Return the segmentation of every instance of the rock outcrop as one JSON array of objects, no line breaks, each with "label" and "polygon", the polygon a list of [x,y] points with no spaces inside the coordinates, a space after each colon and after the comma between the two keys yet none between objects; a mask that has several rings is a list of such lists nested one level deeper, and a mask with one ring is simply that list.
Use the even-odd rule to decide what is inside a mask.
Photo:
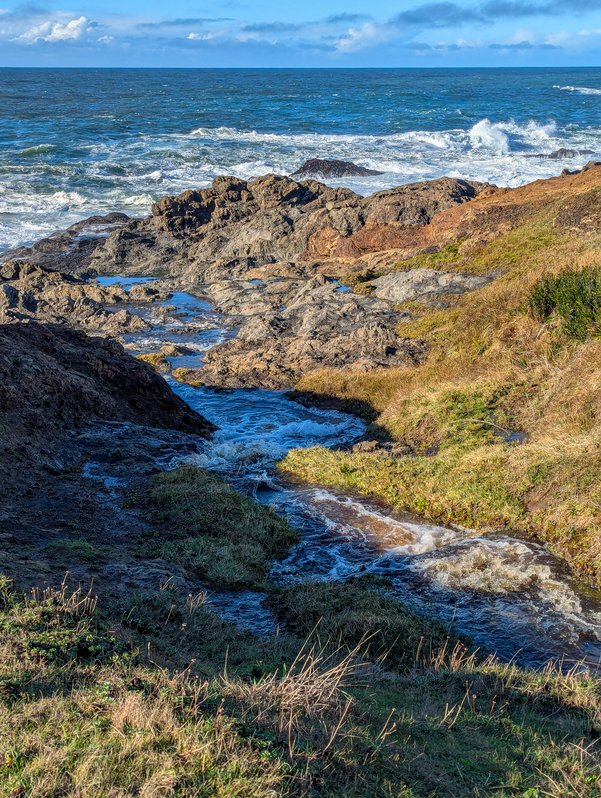
[{"label": "rock outcrop", "polygon": [[419,341],[400,339],[395,330],[401,315],[392,310],[390,305],[377,299],[352,293],[321,275],[308,280],[281,280],[268,283],[258,286],[240,280],[210,286],[208,292],[216,307],[239,315],[239,334],[207,352],[202,369],[181,375],[190,381],[225,387],[256,386],[275,388],[292,386],[303,374],[324,366],[347,367],[357,371],[366,371],[373,368],[416,363],[423,355],[425,350]]},{"label": "rock outcrop", "polygon": [[452,272],[442,272],[427,268],[420,268],[407,271],[392,272],[373,280],[368,283],[376,297],[398,304],[415,299],[422,301],[434,301],[442,296],[453,294],[461,294],[478,288],[490,282],[491,277],[476,275],[468,275]]},{"label": "rock outcrop", "polygon": [[147,301],[165,297],[155,286],[140,286],[128,295],[119,287],[102,288],[89,279],[96,273],[124,272],[170,276],[172,285],[191,287],[211,300],[218,311],[232,315],[239,333],[207,353],[202,374],[192,376],[207,384],[228,386],[249,385],[278,388],[292,386],[303,373],[324,366],[344,366],[359,370],[416,362],[424,353],[420,342],[400,340],[395,331],[401,315],[394,311],[392,299],[362,296],[344,290],[331,279],[361,267],[361,258],[412,244],[441,212],[467,203],[492,188],[481,183],[447,178],[398,187],[364,198],[346,188],[332,188],[314,180],[298,181],[288,177],[269,175],[249,181],[231,177],[216,178],[210,188],[190,191],[155,202],[150,218],[130,221],[121,216],[87,220],[45,240],[5,262],[0,273],[0,321],[39,320],[73,325],[115,336],[143,328],[147,323],[118,305],[128,300]]},{"label": "rock outcrop", "polygon": [[328,179],[337,179],[352,176],[375,176],[384,174],[380,171],[360,166],[348,161],[335,159],[324,159],[314,158],[308,160],[298,169],[292,173],[292,177],[312,177]]},{"label": "rock outcrop", "polygon": [[297,273],[309,270],[317,263],[339,261],[348,266],[363,254],[403,246],[413,237],[415,228],[428,224],[435,215],[446,209],[468,202],[490,187],[481,183],[447,178],[399,187],[364,198],[347,189],[330,187],[313,180],[299,181],[276,175],[268,175],[248,182],[232,177],[215,178],[211,188],[187,192],[175,197],[167,197],[154,204],[151,218],[129,222],[115,230],[93,250],[87,265],[102,274],[125,268],[132,272],[161,274],[186,279],[191,282],[211,282],[221,279],[246,277],[252,269],[277,266],[281,269],[292,264]]},{"label": "rock outcrop", "polygon": [[[117,334],[145,329],[148,325],[141,317],[132,314],[122,307],[107,311],[107,306],[117,306],[128,301],[127,293],[119,286],[105,287],[28,262],[10,260],[0,265],[0,323],[33,320],[56,324],[65,324],[110,334]],[[143,298],[147,300],[153,299],[159,293],[149,287]]]},{"label": "rock outcrop", "polygon": [[150,367],[126,354],[121,345],[109,339],[91,338],[81,332],[60,327],[31,322],[26,324],[0,325],[0,473],[27,467],[36,468],[45,461],[52,461],[56,442],[64,433],[94,421],[121,421],[166,428],[208,437],[214,429],[213,425],[188,407]]},{"label": "rock outcrop", "polygon": [[82,274],[88,270],[90,259],[94,251],[111,232],[123,226],[130,221],[128,216],[122,213],[111,213],[104,216],[93,216],[74,224],[66,229],[39,240],[30,246],[19,247],[4,254],[0,259],[24,260],[30,263],[72,274]]}]

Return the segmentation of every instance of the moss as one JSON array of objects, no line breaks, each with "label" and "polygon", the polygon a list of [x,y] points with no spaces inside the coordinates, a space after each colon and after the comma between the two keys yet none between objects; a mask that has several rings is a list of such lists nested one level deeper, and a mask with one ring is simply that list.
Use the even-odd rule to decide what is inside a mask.
[{"label": "moss", "polygon": [[457,265],[461,263],[463,259],[461,255],[461,246],[464,240],[460,239],[447,244],[438,250],[419,254],[411,258],[397,262],[393,265],[392,270],[397,271],[407,271],[425,268],[437,270],[457,270]]},{"label": "moss", "polygon": [[296,539],[296,535],[287,524],[272,511],[239,493],[221,479],[201,469],[189,465],[156,475],[132,497],[132,502],[144,509],[152,523],[158,528],[156,538],[142,545],[142,550],[188,566],[207,583],[223,587],[238,587],[262,584],[267,574],[271,560],[283,556]]},{"label": "moss", "polygon": [[202,369],[179,367],[172,370],[172,377],[180,382],[188,384],[194,387],[199,387],[203,385],[202,378]]},{"label": "moss", "polygon": [[164,353],[160,352],[150,352],[136,355],[136,358],[147,363],[160,373],[167,373],[171,371],[171,365]]},{"label": "moss", "polygon": [[90,564],[98,563],[101,555],[98,549],[87,541],[80,538],[61,538],[50,542],[46,547],[46,551],[50,557],[56,558],[66,562],[73,560]]}]

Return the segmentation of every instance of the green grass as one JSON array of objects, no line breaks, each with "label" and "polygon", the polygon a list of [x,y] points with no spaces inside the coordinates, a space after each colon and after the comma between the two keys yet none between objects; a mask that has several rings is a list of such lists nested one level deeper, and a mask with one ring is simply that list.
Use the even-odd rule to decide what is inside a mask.
[{"label": "green grass", "polygon": [[579,271],[568,268],[557,275],[544,277],[532,289],[529,298],[529,307],[534,316],[541,322],[547,322],[555,316],[559,318],[563,332],[568,336],[583,342],[587,337],[598,334],[601,328],[601,267],[593,266]]},{"label": "green grass", "polygon": [[[552,668],[536,673],[476,657],[461,646],[414,650],[418,631],[431,632],[435,627],[400,609],[397,647],[406,639],[415,661],[387,662],[376,647],[356,646],[358,635],[394,632],[394,611],[386,599],[368,594],[367,585],[353,584],[333,590],[324,585],[291,589],[280,607],[300,633],[319,616],[319,602],[328,613],[329,629],[343,647],[322,647],[315,635],[307,642],[289,632],[283,641],[256,642],[215,618],[202,599],[182,603],[172,589],[130,598],[124,628],[150,643],[140,647],[151,656],[142,658],[126,643],[113,606],[64,589],[25,596],[0,577],[0,797],[5,798],[90,798],[158,796],[169,798],[517,798],[599,798],[601,769],[595,741],[601,731],[601,692],[598,681],[582,671],[563,674]],[[68,631],[51,656],[39,646],[40,631],[62,627]],[[159,664],[174,646],[191,659],[184,673]],[[272,661],[249,667],[261,645]],[[94,639],[94,653],[75,644],[84,633]],[[221,657],[215,657],[221,633]]]},{"label": "green grass", "polygon": [[[432,651],[438,652],[449,646],[449,634],[442,625],[413,613],[382,593],[386,585],[373,584],[366,579],[343,584],[312,582],[292,586],[274,594],[270,599],[270,604],[286,624],[286,629],[302,638],[308,636],[315,630],[321,639],[337,646],[342,642],[348,646],[362,645],[363,652],[375,659],[384,658],[388,667],[400,670],[412,669],[421,656],[429,658]],[[458,641],[451,642],[451,650]]]},{"label": "green grass", "polygon": [[87,541],[80,538],[63,538],[54,540],[47,544],[46,549],[47,554],[52,557],[67,563],[72,560],[92,564],[97,563],[101,555],[98,549]]},{"label": "green grass", "polygon": [[[281,467],[298,477],[361,492],[443,523],[458,523],[484,531],[512,529],[546,543],[592,584],[601,585],[601,551],[598,543],[601,497],[598,475],[601,464],[601,348],[599,306],[601,302],[600,235],[591,222],[598,209],[598,174],[580,179],[586,191],[557,182],[551,195],[540,183],[515,192],[517,204],[502,205],[513,193],[509,192],[459,228],[460,238],[445,247],[390,266],[387,271],[428,265],[470,273],[486,273],[495,277],[487,286],[459,297],[447,308],[420,308],[412,319],[399,321],[398,336],[424,341],[428,354],[417,367],[381,369],[360,373],[342,369],[324,369],[304,374],[296,389],[358,410],[370,423],[368,434],[375,440],[398,441],[408,457],[309,450],[290,453]],[[585,229],[575,232],[573,226],[585,218]],[[567,218],[569,227],[555,221]]]},{"label": "green grass", "polygon": [[156,475],[132,497],[132,502],[142,508],[156,528],[156,536],[141,544],[140,552],[183,564],[191,569],[208,584],[226,588],[260,587],[266,578],[271,560],[282,557],[296,539],[296,535],[287,524],[270,510],[239,493],[221,479],[201,469],[189,465]]}]

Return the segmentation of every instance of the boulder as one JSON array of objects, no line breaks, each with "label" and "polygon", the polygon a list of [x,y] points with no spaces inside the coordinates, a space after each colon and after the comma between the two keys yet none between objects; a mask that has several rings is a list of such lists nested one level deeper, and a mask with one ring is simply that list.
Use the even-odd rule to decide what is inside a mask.
[{"label": "boulder", "polygon": [[380,299],[397,304],[414,299],[429,300],[449,294],[461,294],[479,288],[490,281],[491,277],[437,271],[426,268],[407,271],[394,272],[368,282],[373,289],[373,294]]},{"label": "boulder", "polygon": [[383,172],[363,167],[348,161],[333,159],[324,159],[314,158],[308,160],[291,175],[294,177],[306,177],[310,176],[328,179],[334,179],[352,176],[374,176],[383,174]]}]

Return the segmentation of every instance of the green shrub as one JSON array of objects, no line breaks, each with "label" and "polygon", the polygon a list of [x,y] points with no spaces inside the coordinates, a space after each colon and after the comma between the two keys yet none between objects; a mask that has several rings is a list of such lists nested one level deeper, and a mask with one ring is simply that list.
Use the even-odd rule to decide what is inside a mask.
[{"label": "green shrub", "polygon": [[539,321],[545,322],[555,315],[560,319],[563,332],[568,336],[581,341],[592,335],[597,335],[601,329],[601,267],[593,266],[580,271],[567,269],[554,276],[548,276],[540,280],[531,291],[529,299],[529,306],[532,313]]}]

